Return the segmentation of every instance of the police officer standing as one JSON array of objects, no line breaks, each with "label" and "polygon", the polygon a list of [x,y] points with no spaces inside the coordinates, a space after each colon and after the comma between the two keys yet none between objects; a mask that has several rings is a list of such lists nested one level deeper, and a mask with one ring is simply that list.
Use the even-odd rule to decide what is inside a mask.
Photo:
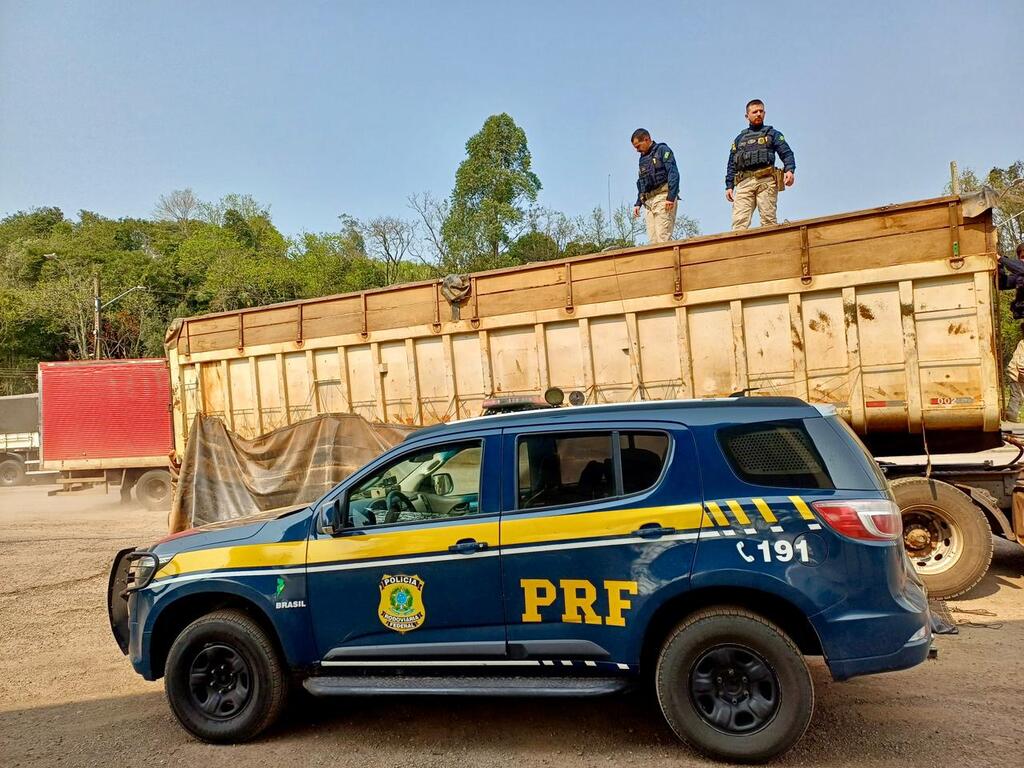
[{"label": "police officer standing", "polygon": [[645,220],[649,244],[671,241],[676,216],[679,187],[679,175],[673,151],[665,144],[652,141],[649,131],[641,128],[634,131],[631,138],[632,144],[640,155],[637,185],[638,195],[633,211],[634,218],[639,217],[641,206],[646,210]]},{"label": "police officer standing", "polygon": [[[726,175],[726,199],[733,204],[732,230],[748,229],[755,205],[759,211],[761,226],[777,224],[777,192],[794,184],[795,161],[794,154],[782,134],[771,126],[764,124],[765,108],[763,101],[755,99],[746,104],[747,128],[737,136],[730,150]],[[782,158],[783,168],[780,172],[774,165],[776,153]]]}]

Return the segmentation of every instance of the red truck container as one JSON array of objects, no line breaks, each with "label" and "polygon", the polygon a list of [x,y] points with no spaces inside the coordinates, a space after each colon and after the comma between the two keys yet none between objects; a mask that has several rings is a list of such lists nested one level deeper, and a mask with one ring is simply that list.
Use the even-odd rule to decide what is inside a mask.
[{"label": "red truck container", "polygon": [[163,359],[138,359],[39,363],[41,470],[59,472],[64,492],[103,483],[120,486],[122,499],[127,499],[133,490],[137,499],[150,509],[168,508],[171,500],[171,479],[169,471],[169,454],[173,449],[170,385],[167,360]]}]

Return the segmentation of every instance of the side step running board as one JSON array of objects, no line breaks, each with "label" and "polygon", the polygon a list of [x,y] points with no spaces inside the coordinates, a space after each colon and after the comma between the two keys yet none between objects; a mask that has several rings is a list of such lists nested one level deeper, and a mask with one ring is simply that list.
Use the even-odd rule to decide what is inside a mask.
[{"label": "side step running board", "polygon": [[542,696],[547,697],[570,696],[574,697],[604,695],[626,690],[630,680],[620,677],[590,677],[568,678],[518,677],[445,677],[377,676],[341,677],[319,676],[306,679],[302,684],[308,692],[316,696],[393,695],[442,695],[493,696]]}]

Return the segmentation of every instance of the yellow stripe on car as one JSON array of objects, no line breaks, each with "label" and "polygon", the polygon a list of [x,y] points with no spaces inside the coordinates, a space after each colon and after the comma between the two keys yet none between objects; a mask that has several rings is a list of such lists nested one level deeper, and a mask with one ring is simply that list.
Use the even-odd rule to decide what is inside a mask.
[{"label": "yellow stripe on car", "polygon": [[802,519],[807,520],[814,520],[814,516],[808,506],[800,496],[789,496],[789,498],[796,508]]},{"label": "yellow stripe on car", "polygon": [[494,548],[498,547],[498,522],[492,522],[383,530],[365,529],[363,533],[309,541],[308,561],[312,564],[344,560],[358,560],[419,555],[446,550],[461,539],[473,539]]},{"label": "yellow stripe on car", "polygon": [[[199,571],[311,565],[340,561],[381,560],[443,552],[461,539],[474,539],[495,548],[499,546],[499,523],[495,521],[383,530],[370,529],[351,535],[305,541],[231,546],[179,553],[159,571],[156,578],[161,579]],[[505,517],[501,527],[502,545],[507,546],[580,540],[631,535],[642,526],[653,523],[678,530],[698,530],[706,512],[700,502],[680,505],[528,517],[520,515]],[[708,502],[708,509],[716,524],[726,526],[730,523],[716,502]]]},{"label": "yellow stripe on car", "polygon": [[714,501],[708,501],[705,505],[714,521],[714,524],[725,527],[730,525],[729,521],[723,513],[718,503]]},{"label": "yellow stripe on car", "polygon": [[730,510],[736,518],[739,523],[744,526],[750,526],[750,520],[745,512],[739,502],[733,499],[730,499],[726,502]]},{"label": "yellow stripe on car", "polygon": [[502,546],[632,534],[643,525],[653,523],[681,530],[690,529],[699,529],[704,511],[700,503],[670,506],[555,515],[540,517],[528,517],[512,516],[504,519],[502,527]]},{"label": "yellow stripe on car", "polygon": [[175,576],[197,571],[263,567],[272,567],[304,565],[306,553],[306,540],[295,542],[285,542],[262,544],[230,546],[181,552],[177,554],[155,574],[157,579]]},{"label": "yellow stripe on car", "polygon": [[777,522],[777,518],[763,498],[753,498],[752,501],[766,522],[770,524],[773,524]]}]

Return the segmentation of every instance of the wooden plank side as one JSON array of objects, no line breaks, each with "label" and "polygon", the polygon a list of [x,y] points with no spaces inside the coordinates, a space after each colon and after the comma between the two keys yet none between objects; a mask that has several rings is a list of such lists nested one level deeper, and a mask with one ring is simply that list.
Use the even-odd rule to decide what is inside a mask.
[{"label": "wooden plank side", "polygon": [[676,311],[671,309],[660,311],[636,314],[637,335],[635,345],[638,351],[639,367],[642,373],[644,390],[649,399],[672,399],[686,396],[683,385],[680,356],[678,352],[680,344]]},{"label": "wooden plank side", "polygon": [[694,397],[717,397],[726,396],[733,392],[733,339],[731,314],[729,303],[688,308],[687,316],[692,362]]}]

